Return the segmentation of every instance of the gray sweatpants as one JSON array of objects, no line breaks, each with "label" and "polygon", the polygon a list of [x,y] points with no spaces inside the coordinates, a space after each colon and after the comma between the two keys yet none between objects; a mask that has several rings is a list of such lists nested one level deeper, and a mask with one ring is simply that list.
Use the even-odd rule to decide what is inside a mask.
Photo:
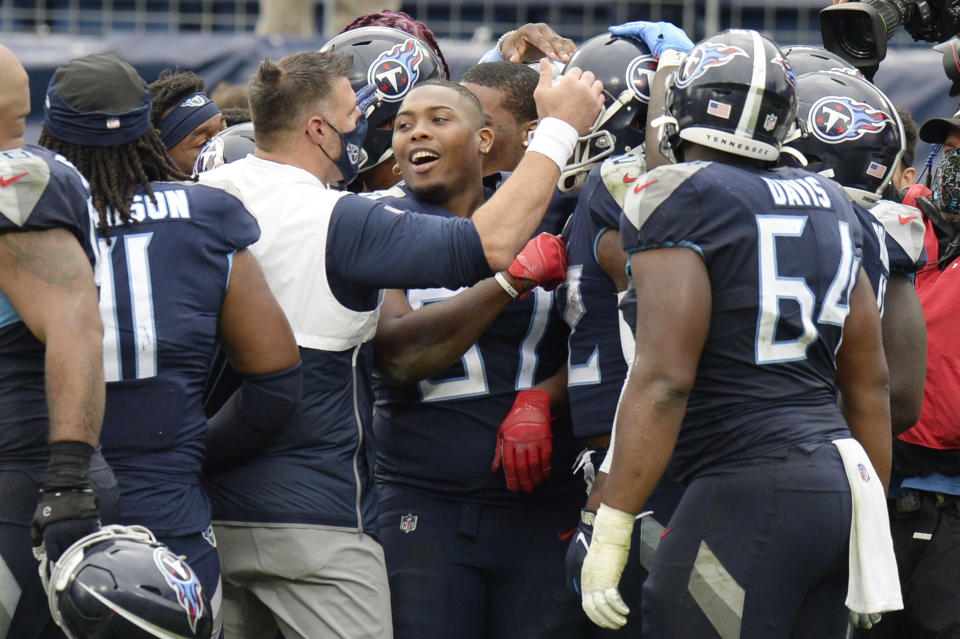
[{"label": "gray sweatpants", "polygon": [[382,547],[371,537],[362,533],[320,529],[312,527],[254,527],[219,523],[214,525],[222,567],[224,630],[226,639],[274,639],[279,628],[286,639],[391,639],[393,635],[391,617],[390,596]]}]

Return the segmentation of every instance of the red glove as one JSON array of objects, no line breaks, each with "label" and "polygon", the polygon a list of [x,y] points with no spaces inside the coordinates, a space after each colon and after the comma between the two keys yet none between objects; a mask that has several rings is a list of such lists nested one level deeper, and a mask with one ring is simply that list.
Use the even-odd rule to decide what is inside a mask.
[{"label": "red glove", "polygon": [[564,282],[566,278],[567,258],[564,243],[560,237],[546,233],[542,233],[529,241],[517,256],[507,271],[517,279],[531,280],[546,290],[552,290]]},{"label": "red glove", "polygon": [[548,392],[537,390],[526,390],[518,392],[513,406],[499,428],[497,436],[497,447],[491,470],[496,472],[502,464],[508,489],[514,493],[519,489],[528,494],[548,476],[551,470],[552,434]]}]

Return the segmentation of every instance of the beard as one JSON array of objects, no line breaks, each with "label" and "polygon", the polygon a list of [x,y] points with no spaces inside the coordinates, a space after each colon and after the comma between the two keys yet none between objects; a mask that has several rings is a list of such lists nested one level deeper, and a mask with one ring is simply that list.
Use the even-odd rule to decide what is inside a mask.
[{"label": "beard", "polygon": [[446,201],[449,192],[446,184],[440,183],[415,187],[408,185],[412,193],[420,200],[426,203],[437,205],[441,205]]}]

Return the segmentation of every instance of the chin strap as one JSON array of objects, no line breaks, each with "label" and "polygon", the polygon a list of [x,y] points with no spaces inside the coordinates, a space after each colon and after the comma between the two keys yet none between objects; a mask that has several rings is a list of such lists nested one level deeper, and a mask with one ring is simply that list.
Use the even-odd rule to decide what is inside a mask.
[{"label": "chin strap", "polygon": [[658,146],[660,154],[671,162],[674,163],[682,161],[682,153],[680,153],[680,148],[682,141],[679,135],[679,124],[676,118],[667,114],[662,114],[650,122],[651,127],[658,131]]},{"label": "chin strap", "polygon": [[[798,150],[792,147],[783,145],[780,150],[781,155],[785,155],[791,157],[797,161],[801,167],[807,167],[809,163],[805,155]],[[828,171],[832,174],[833,170],[831,169]]]}]

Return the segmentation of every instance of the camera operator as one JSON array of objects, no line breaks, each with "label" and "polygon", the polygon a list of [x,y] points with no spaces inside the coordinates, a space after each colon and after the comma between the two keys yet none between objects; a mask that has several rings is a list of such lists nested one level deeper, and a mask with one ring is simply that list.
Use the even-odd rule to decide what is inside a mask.
[{"label": "camera operator", "polygon": [[960,109],[949,118],[934,118],[925,123],[920,130],[920,138],[924,141],[933,144],[941,144],[944,156],[960,148]]},{"label": "camera operator", "polygon": [[960,144],[960,111],[952,117],[929,120],[919,131],[922,141],[943,145],[944,153],[933,178],[933,197],[916,199],[930,222],[937,218],[947,222],[938,224],[939,242],[931,240],[934,224],[927,224],[928,272],[916,282],[925,317],[928,342],[926,383],[920,419],[914,427],[902,433],[894,443],[894,476],[891,481],[890,502],[891,527],[905,605],[904,611],[885,614],[881,622],[870,631],[855,636],[873,639],[891,637],[955,637],[960,627],[960,594],[955,581],[960,562],[960,377],[957,373],[960,348],[956,339],[956,318],[960,308],[960,233]]}]

